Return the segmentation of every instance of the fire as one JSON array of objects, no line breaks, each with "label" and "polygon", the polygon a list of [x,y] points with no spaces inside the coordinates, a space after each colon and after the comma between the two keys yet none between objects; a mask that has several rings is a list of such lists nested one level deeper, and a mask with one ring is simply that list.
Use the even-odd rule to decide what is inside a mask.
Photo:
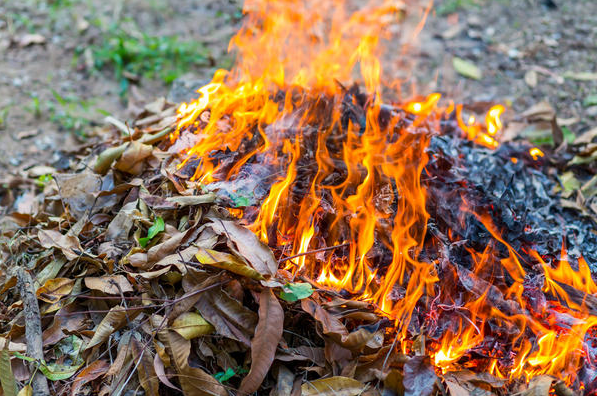
[{"label": "fire", "polygon": [[[379,56],[379,40],[389,36],[386,27],[402,15],[403,4],[399,1],[372,2],[355,11],[343,0],[324,2],[309,0],[303,2],[252,0],[245,3],[246,22],[229,45],[237,51],[238,61],[233,70],[216,72],[211,83],[200,89],[197,101],[179,107],[179,123],[173,141],[183,133],[195,133],[199,139],[185,154],[181,167],[193,158],[199,163],[193,179],[202,184],[235,180],[243,170],[252,171],[251,163],[268,170],[267,191],[256,214],[242,206],[230,208],[231,214],[244,220],[262,240],[289,257],[284,268],[295,275],[304,275],[321,285],[350,293],[352,297],[376,304],[380,313],[394,320],[403,351],[408,351],[409,325],[420,301],[431,301],[429,322],[436,325],[447,311],[460,317],[428,347],[436,366],[443,372],[457,367],[460,360],[475,349],[485,349],[490,354],[486,370],[501,377],[529,376],[545,373],[571,379],[582,355],[584,336],[597,322],[584,302],[596,294],[596,285],[583,259],[574,271],[563,259],[555,269],[534,252],[524,254],[509,246],[487,213],[473,214],[494,239],[482,253],[471,250],[473,269],[465,270],[457,263],[451,263],[450,276],[472,283],[459,302],[452,297],[458,294],[451,282],[439,282],[439,262],[420,260],[427,229],[426,192],[420,181],[428,160],[426,147],[441,122],[453,116],[465,137],[492,150],[497,147],[502,124],[500,118],[505,109],[499,104],[489,109],[481,124],[459,104],[444,104],[439,93],[389,106],[382,103],[383,80]],[[554,296],[553,308],[532,316],[524,296],[527,275],[521,263],[532,256],[544,269],[544,290]],[[488,327],[503,327],[512,346],[512,356],[504,356],[487,345]],[[554,317],[557,311],[571,317],[571,330],[556,327]],[[358,75],[367,91],[364,95],[342,85]],[[568,285],[585,297],[573,301],[562,285]],[[334,246],[339,247],[317,255],[304,253]],[[545,155],[535,147],[529,151],[534,158]],[[219,153],[235,154],[233,165]],[[501,258],[498,247],[505,248],[509,256]]]}]

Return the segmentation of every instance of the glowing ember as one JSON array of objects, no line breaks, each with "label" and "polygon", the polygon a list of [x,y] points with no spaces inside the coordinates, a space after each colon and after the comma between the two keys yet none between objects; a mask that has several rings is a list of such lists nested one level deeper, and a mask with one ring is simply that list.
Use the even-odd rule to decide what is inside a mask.
[{"label": "glowing ember", "polygon": [[[453,279],[438,279],[439,260],[422,259],[427,230],[426,191],[420,182],[429,158],[425,150],[442,123],[453,121],[464,137],[490,149],[497,148],[504,106],[490,107],[481,124],[459,104],[441,104],[441,95],[436,92],[424,98],[387,105],[382,102],[382,85],[378,41],[386,36],[385,26],[401,14],[401,4],[392,0],[351,12],[342,0],[293,2],[256,0],[246,3],[246,23],[230,43],[238,51],[239,61],[233,71],[217,71],[211,83],[200,89],[200,99],[179,108],[180,120],[173,141],[183,133],[195,133],[201,138],[185,153],[181,168],[192,158],[198,163],[193,179],[202,184],[238,180],[241,171],[254,164],[268,170],[267,191],[258,210],[247,210],[244,203],[230,209],[232,215],[245,221],[262,240],[287,257],[341,244],[326,254],[301,255],[285,262],[280,277],[306,276],[320,284],[350,294],[352,298],[374,303],[381,314],[393,319],[402,350],[409,354],[412,318],[421,303],[427,304],[429,326],[445,330],[426,346],[436,366],[443,371],[458,369],[461,358],[475,351],[485,351],[486,363],[478,368],[504,378],[549,374],[573,381],[584,356],[584,337],[597,323],[586,302],[596,294],[596,284],[582,258],[574,270],[565,258],[554,268],[533,251],[521,251],[507,244],[487,213],[474,213],[494,239],[482,252],[468,248],[474,266],[468,270],[453,262],[447,269]],[[531,274],[525,269],[534,263],[544,268],[544,292],[555,299],[543,312],[532,312],[524,295]],[[506,329],[500,341],[510,346],[509,356],[502,355],[487,342],[494,328]],[[352,81],[357,66],[367,94],[344,87],[340,83]],[[529,151],[534,160],[545,155],[535,147]],[[468,285],[466,291],[456,291],[457,280]],[[570,318],[568,327],[559,325],[559,316]],[[460,210],[464,213],[473,212],[465,202]],[[450,313],[460,321],[447,321],[445,313]],[[572,300],[570,288],[582,297]]]}]

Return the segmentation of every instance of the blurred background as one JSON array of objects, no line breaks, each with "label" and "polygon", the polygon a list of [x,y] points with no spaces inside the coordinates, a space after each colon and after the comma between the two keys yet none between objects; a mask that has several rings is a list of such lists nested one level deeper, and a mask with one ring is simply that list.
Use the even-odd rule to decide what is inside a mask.
[{"label": "blurred background", "polygon": [[[125,122],[139,104],[163,96],[175,102],[191,99],[194,90],[209,80],[215,68],[230,68],[234,60],[227,52],[228,41],[242,22],[242,0],[5,0],[0,3],[0,164],[4,167],[28,167],[32,160],[51,162],[54,151],[68,146],[82,144],[109,115]],[[415,41],[410,34],[399,35],[401,41],[386,43],[390,54],[387,78],[404,81],[402,95],[409,97],[416,92],[424,95],[436,91],[466,103],[488,101],[504,103],[516,113],[545,100],[554,108],[566,139],[596,127],[596,1],[589,0],[437,0],[432,5],[424,28]],[[411,1],[405,4],[405,19],[401,29],[412,33],[430,2]],[[528,139],[551,139],[544,134]]]}]

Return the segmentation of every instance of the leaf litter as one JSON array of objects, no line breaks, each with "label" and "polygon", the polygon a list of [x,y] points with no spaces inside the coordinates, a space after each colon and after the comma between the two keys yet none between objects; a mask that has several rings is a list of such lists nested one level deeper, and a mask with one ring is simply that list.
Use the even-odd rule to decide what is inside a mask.
[{"label": "leaf litter", "polygon": [[[303,280],[294,280],[280,268],[271,249],[219,206],[243,199],[222,191],[208,192],[169,171],[168,134],[175,126],[176,119],[158,129],[149,124],[133,127],[131,136],[123,137],[117,127],[107,126],[95,145],[87,145],[62,154],[72,159],[72,169],[54,174],[51,183],[11,188],[13,196],[36,200],[36,211],[17,203],[4,220],[1,276],[11,280],[12,266],[26,267],[38,280],[36,294],[42,313],[44,360],[34,359],[6,343],[0,355],[0,365],[7,368],[7,358],[16,366],[25,360],[37,368],[60,394],[113,394],[140,388],[148,395],[226,395],[235,390],[240,394],[267,394],[273,389],[277,395],[453,395],[492,394],[549,395],[559,382],[546,375],[507,387],[500,379],[468,372],[437,372],[425,355],[408,357],[394,347],[390,322],[376,314],[376,308]],[[569,146],[551,165],[565,178],[560,186],[565,200],[573,197],[576,210],[595,213],[595,197],[582,191],[589,188],[584,176],[595,174],[595,164],[574,158],[595,157],[595,129]],[[15,283],[6,282],[3,292],[4,337],[16,346],[24,340],[23,308]],[[518,117],[528,125],[536,123],[553,131],[555,116],[543,103]],[[3,369],[1,380],[5,395],[15,394],[18,386],[25,395],[31,388],[14,380],[14,374]],[[462,73],[476,79],[479,72],[468,63],[456,62]],[[451,141],[438,137],[430,146],[451,153]],[[454,173],[440,186],[429,180],[429,189],[448,189],[456,178]],[[474,184],[490,186],[460,168],[451,172],[461,172]],[[506,143],[495,157],[508,158],[511,147]],[[496,306],[509,305],[497,295]],[[488,157],[475,157],[467,161],[488,161]],[[571,390],[560,384],[560,395]],[[146,110],[138,119],[153,116]],[[450,219],[447,213],[435,216]],[[510,139],[522,138],[515,132]]]}]

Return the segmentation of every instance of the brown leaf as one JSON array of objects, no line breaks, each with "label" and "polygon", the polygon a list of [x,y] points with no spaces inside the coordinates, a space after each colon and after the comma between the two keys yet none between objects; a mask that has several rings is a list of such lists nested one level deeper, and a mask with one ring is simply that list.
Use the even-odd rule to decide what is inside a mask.
[{"label": "brown leaf", "polygon": [[256,235],[248,229],[236,223],[235,221],[223,220],[215,218],[210,218],[213,222],[209,225],[217,233],[223,235],[234,243],[241,257],[244,257],[255,270],[264,276],[271,276],[275,275],[278,269],[278,264],[273,255],[272,251],[258,239]]},{"label": "brown leaf", "polygon": [[138,200],[128,202],[128,203],[121,207],[121,208],[117,214],[109,224],[106,231],[106,240],[109,241],[127,239],[134,222],[134,220],[143,218],[141,213],[137,208]]},{"label": "brown leaf", "polygon": [[223,386],[213,377],[201,369],[195,367],[191,367],[188,362],[191,346],[191,342],[186,340],[174,331],[163,330],[159,332],[160,339],[164,342],[172,357],[178,374],[181,387],[185,396],[227,396],[228,394]]},{"label": "brown leaf", "polygon": [[108,369],[110,365],[106,360],[96,360],[85,368],[77,375],[73,381],[71,389],[71,396],[77,395],[81,387],[85,384],[96,379],[105,374]]},{"label": "brown leaf", "polygon": [[209,249],[200,248],[195,256],[200,264],[207,265],[226,270],[242,276],[257,280],[261,280],[265,279],[261,274],[251,267],[241,259],[232,254],[224,253]]},{"label": "brown leaf", "polygon": [[54,230],[40,230],[38,233],[38,238],[41,245],[46,248],[50,248],[54,247],[59,248],[68,260],[73,260],[79,257],[83,249],[80,244],[78,238],[72,235],[63,235],[59,232]]},{"label": "brown leaf", "polygon": [[115,164],[115,168],[123,172],[135,175],[140,173],[143,169],[143,161],[152,154],[153,148],[151,145],[147,145],[136,141],[132,141],[120,157]]},{"label": "brown leaf", "polygon": [[108,275],[110,276],[94,277],[86,277],[84,280],[85,286],[90,289],[99,291],[106,294],[116,295],[120,295],[121,293],[132,292],[133,288],[127,279],[122,275]]},{"label": "brown leaf", "polygon": [[94,331],[94,335],[85,348],[87,350],[106,341],[111,334],[123,326],[127,321],[127,316],[129,320],[131,320],[140,313],[140,310],[135,310],[127,312],[122,306],[116,306],[111,309],[98,325]]},{"label": "brown leaf", "polygon": [[145,391],[145,395],[150,396],[159,396],[159,381],[154,370],[153,360],[149,351],[149,349],[143,349],[144,346],[140,342],[133,338],[132,337],[131,350],[134,361],[139,362],[137,366],[138,380]]},{"label": "brown leaf", "polygon": [[304,383],[301,387],[301,396],[353,396],[360,395],[364,390],[366,386],[362,383],[354,379],[340,376],[336,376],[334,377],[326,378]]},{"label": "brown leaf", "polygon": [[70,304],[59,310],[54,316],[52,324],[44,330],[42,335],[43,341],[43,345],[46,346],[53,345],[67,336],[67,332],[74,332],[86,328],[86,317],[84,313],[76,313],[81,311],[79,307],[74,304]]},{"label": "brown leaf", "polygon": [[271,396],[291,396],[292,391],[295,378],[292,372],[286,367],[282,365],[278,367],[276,378],[277,376],[277,381],[276,386],[272,389]]},{"label": "brown leaf", "polygon": [[195,306],[203,317],[215,327],[217,333],[225,337],[239,341],[248,347],[251,345],[250,338],[254,333],[258,321],[255,313],[233,299],[224,292],[219,290],[209,290],[201,294],[201,298],[197,302]]},{"label": "brown leaf", "polygon": [[75,281],[73,279],[63,278],[54,278],[56,279],[51,279],[45,282],[43,286],[36,291],[37,299],[53,304],[59,301],[61,298],[69,295],[73,289]]},{"label": "brown leaf", "polygon": [[324,334],[330,335],[332,334],[347,335],[348,333],[346,328],[339,319],[333,316],[327,311],[320,306],[317,302],[310,298],[301,300],[301,306],[304,311],[312,316],[322,325]]},{"label": "brown leaf", "polygon": [[437,377],[435,373],[434,369],[431,365],[427,356],[414,356],[405,363],[404,368],[404,379],[403,384],[405,388],[405,396],[428,396],[433,393]]},{"label": "brown leaf", "polygon": [[172,389],[182,392],[182,390],[175,386],[168,378],[166,374],[164,364],[158,352],[154,357],[154,370],[159,380],[165,385]]},{"label": "brown leaf", "polygon": [[239,390],[239,394],[245,394],[252,393],[258,390],[267,374],[271,366],[279,341],[282,336],[284,317],[284,313],[280,304],[270,288],[264,288],[260,294],[259,309],[259,318],[254,337],[251,342],[251,355],[252,361],[250,370],[248,374],[242,381]]}]

